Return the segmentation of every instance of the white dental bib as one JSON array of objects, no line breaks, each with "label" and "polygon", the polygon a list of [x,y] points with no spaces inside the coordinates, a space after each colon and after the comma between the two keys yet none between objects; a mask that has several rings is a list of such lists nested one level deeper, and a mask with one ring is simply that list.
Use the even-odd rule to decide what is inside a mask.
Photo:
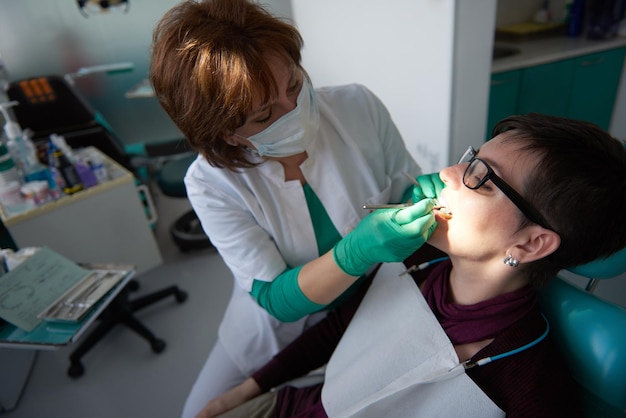
[{"label": "white dental bib", "polygon": [[378,273],[328,364],[322,394],[322,402],[328,417],[400,417],[504,417],[505,415],[464,372],[452,344],[433,314],[416,284],[408,275],[398,276],[407,269],[400,263],[388,263],[382,265]]}]

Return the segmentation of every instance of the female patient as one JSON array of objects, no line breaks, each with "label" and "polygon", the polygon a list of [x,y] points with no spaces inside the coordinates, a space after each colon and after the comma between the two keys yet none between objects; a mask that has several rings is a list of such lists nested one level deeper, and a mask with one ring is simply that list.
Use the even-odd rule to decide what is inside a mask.
[{"label": "female patient", "polygon": [[[436,213],[438,226],[428,242],[433,248],[422,248],[408,260],[407,265],[431,259],[436,248],[450,258],[407,275],[403,264],[383,264],[368,289],[301,336],[245,382],[207,404],[199,416],[210,417],[234,409],[223,416],[427,416],[581,416],[572,380],[549,336],[549,326],[539,310],[535,291],[561,269],[610,255],[626,246],[626,222],[606,222],[612,214],[626,213],[626,150],[623,144],[595,126],[584,122],[535,114],[506,118],[494,127],[494,137],[477,151],[470,149],[457,164],[441,171],[440,177],[445,185],[438,200],[447,206],[449,213]],[[267,391],[328,362],[324,384],[302,388],[286,387],[273,392]]]}]

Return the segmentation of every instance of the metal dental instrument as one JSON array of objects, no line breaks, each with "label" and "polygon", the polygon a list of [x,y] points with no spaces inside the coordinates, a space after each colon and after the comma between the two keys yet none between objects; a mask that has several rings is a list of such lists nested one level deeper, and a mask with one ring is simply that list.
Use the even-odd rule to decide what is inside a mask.
[{"label": "metal dental instrument", "polygon": [[[370,210],[379,209],[399,209],[408,207],[413,205],[408,203],[403,203],[401,204],[367,204],[363,205],[363,209],[372,209]],[[402,173],[415,185],[419,187],[420,186],[416,179],[406,172]],[[436,210],[447,209],[446,207],[441,205],[435,197],[435,205],[432,210]]]},{"label": "metal dental instrument", "polygon": [[363,205],[363,209],[391,209],[398,208],[396,209],[405,208],[413,205],[406,203],[402,203],[404,204],[367,204]]},{"label": "metal dental instrument", "polygon": [[[367,204],[363,205],[362,209],[369,209],[373,210],[378,209],[395,209],[393,208],[399,209],[408,207],[413,205],[412,204],[404,203],[402,204]],[[438,201],[435,199],[436,204],[433,208],[433,210],[448,209],[444,206],[438,205]]]},{"label": "metal dental instrument", "polygon": [[[405,208],[413,205],[411,204],[407,203],[404,203],[400,204],[367,204],[363,205],[363,209],[398,209]],[[412,181],[415,185],[419,186],[419,183],[412,177],[406,172],[403,172],[404,175]]]},{"label": "metal dental instrument", "polygon": [[421,187],[420,185],[415,178],[405,171],[403,171],[402,174],[406,176],[413,184],[419,187]]},{"label": "metal dental instrument", "polygon": [[[413,205],[414,204],[403,203],[401,204],[366,204],[361,207],[364,209],[384,209],[405,208]],[[447,207],[439,204],[438,200],[434,199],[435,201],[435,205],[432,210],[436,210],[447,209]]]}]

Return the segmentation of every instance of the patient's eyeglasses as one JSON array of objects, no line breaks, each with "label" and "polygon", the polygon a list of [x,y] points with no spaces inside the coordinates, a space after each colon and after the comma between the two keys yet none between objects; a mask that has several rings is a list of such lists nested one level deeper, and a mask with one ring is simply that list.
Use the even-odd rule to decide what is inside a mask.
[{"label": "patient's eyeglasses", "polygon": [[519,209],[529,220],[545,228],[552,230],[541,214],[532,206],[517,192],[501,178],[497,176],[491,167],[483,160],[477,157],[477,152],[471,145],[458,161],[456,164],[469,163],[463,175],[463,184],[470,189],[477,190],[489,180],[503,192]]}]

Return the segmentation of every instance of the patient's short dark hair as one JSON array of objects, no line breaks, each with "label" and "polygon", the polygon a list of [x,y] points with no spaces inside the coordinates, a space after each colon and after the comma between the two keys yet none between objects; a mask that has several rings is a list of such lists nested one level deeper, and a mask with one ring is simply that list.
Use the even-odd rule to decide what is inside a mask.
[{"label": "patient's short dark hair", "polygon": [[618,217],[626,215],[626,145],[592,123],[560,117],[532,113],[527,115],[519,115],[506,118],[497,123],[492,132],[493,137],[508,130],[506,141],[519,142],[521,151],[536,153],[539,159],[535,169],[528,173],[521,193],[541,213],[560,236],[561,244],[557,251],[545,259],[532,264],[531,269],[536,272],[535,282],[541,282],[557,273],[561,269],[582,264],[607,256],[626,247],[626,223]]}]

